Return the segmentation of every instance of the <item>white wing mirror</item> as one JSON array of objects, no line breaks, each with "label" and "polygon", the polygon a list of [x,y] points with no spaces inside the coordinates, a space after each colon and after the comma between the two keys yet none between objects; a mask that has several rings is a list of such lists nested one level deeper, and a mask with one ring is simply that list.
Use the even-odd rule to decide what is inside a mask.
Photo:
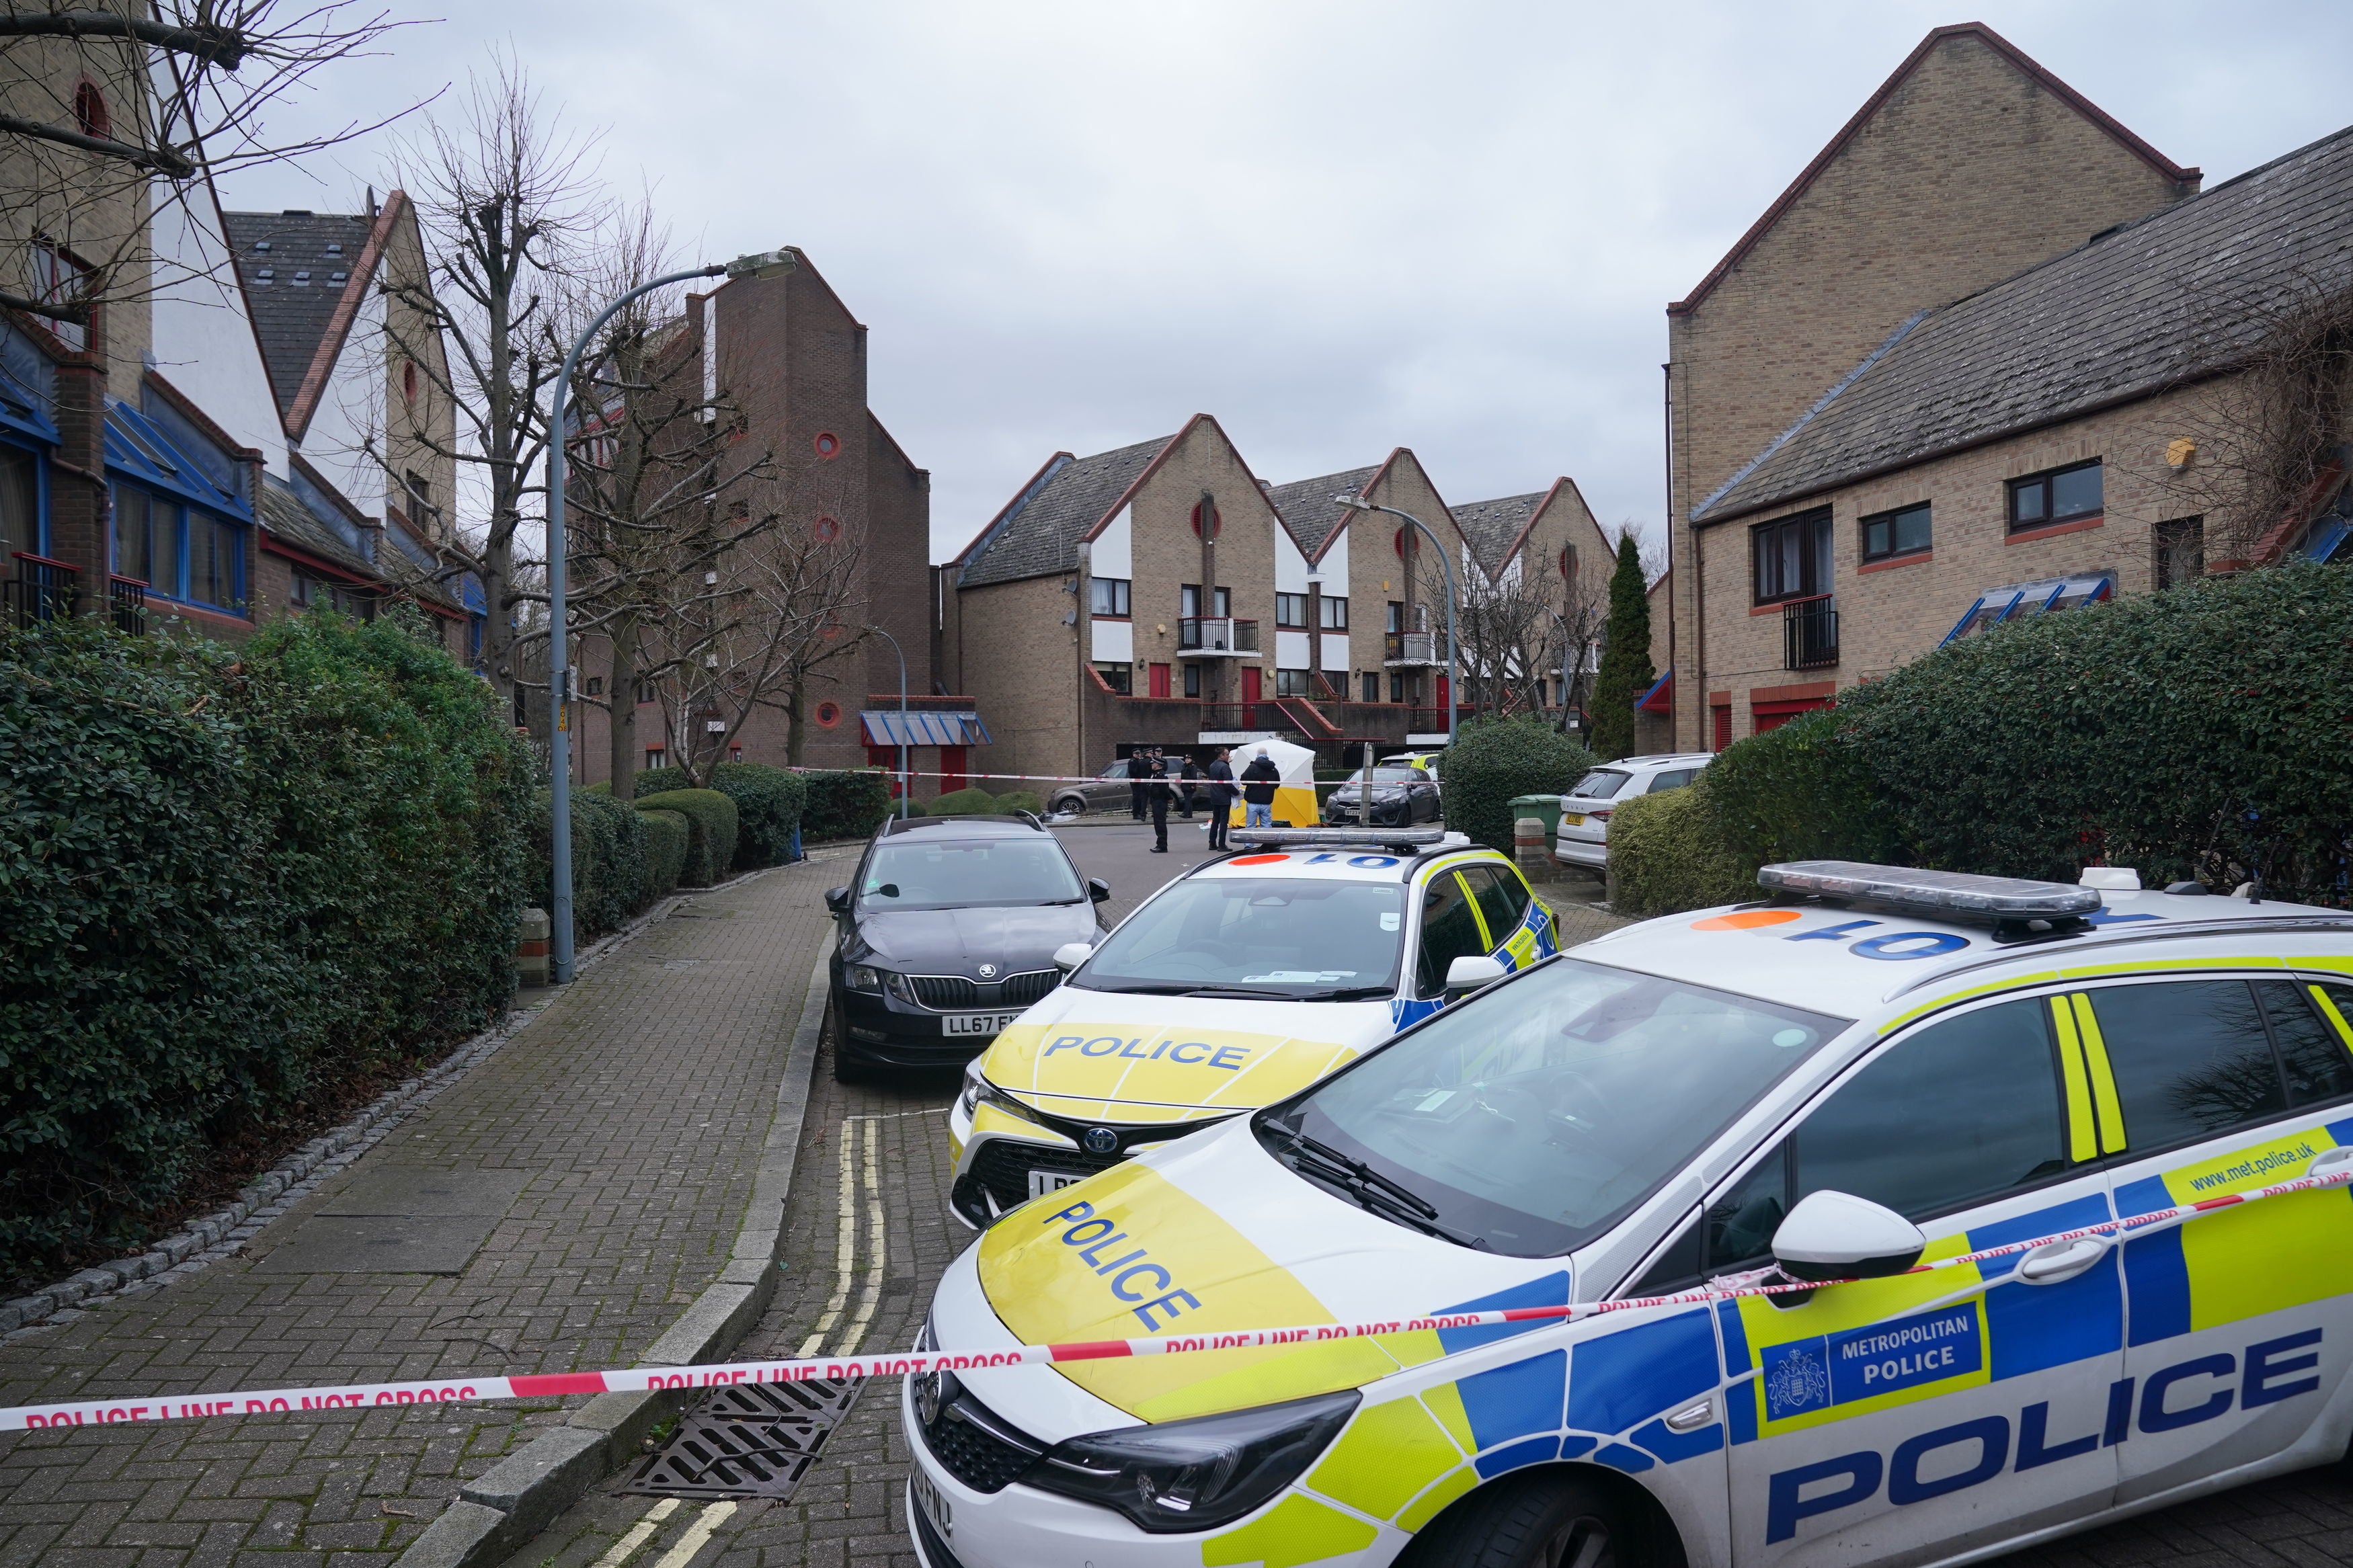
[{"label": "white wing mirror", "polygon": [[1926,1245],[1923,1233],[1905,1217],[1882,1205],[1856,1196],[1834,1191],[1820,1191],[1808,1195],[1792,1209],[1776,1231],[1771,1247],[1779,1271],[1794,1280],[1820,1281],[1883,1277],[1903,1273],[1914,1266]]},{"label": "white wing mirror", "polygon": [[1052,956],[1052,961],[1058,969],[1067,973],[1074,970],[1089,957],[1092,951],[1092,944],[1076,942],[1064,944],[1056,950]]},{"label": "white wing mirror", "polygon": [[1446,975],[1445,990],[1449,1002],[1503,978],[1508,972],[1497,959],[1484,955],[1466,955],[1452,959]]}]

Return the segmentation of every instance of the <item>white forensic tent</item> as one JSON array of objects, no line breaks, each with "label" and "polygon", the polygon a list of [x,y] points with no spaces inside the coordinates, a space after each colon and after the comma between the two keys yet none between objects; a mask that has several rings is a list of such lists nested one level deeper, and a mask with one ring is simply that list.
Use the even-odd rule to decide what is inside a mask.
[{"label": "white forensic tent", "polygon": [[[1275,824],[1309,828],[1321,823],[1314,779],[1314,753],[1311,749],[1277,739],[1244,742],[1231,747],[1230,762],[1239,790],[1243,771],[1263,751],[1281,772],[1271,814]],[[1247,821],[1245,803],[1238,797],[1230,807],[1230,825],[1242,826]]]}]

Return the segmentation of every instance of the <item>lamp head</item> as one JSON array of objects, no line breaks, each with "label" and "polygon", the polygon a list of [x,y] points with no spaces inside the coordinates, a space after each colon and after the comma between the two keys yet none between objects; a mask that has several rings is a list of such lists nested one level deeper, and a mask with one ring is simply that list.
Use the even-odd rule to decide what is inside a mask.
[{"label": "lamp head", "polygon": [[1345,494],[1338,494],[1331,498],[1335,503],[1354,510],[1368,512],[1377,510],[1374,504],[1360,497]]},{"label": "lamp head", "polygon": [[797,258],[788,247],[764,252],[743,255],[724,264],[723,270],[730,280],[749,278],[765,279],[782,277],[797,269]]}]

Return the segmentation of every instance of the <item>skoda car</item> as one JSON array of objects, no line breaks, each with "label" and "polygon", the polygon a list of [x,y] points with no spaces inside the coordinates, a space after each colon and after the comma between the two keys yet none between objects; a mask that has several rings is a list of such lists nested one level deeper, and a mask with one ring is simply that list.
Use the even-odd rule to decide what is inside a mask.
[{"label": "skoda car", "polygon": [[1155,892],[1096,947],[1071,949],[1070,979],[1011,1025],[971,1068],[950,1119],[955,1214],[975,1226],[1139,1151],[1276,1100],[1321,1077],[1459,994],[1555,951],[1552,918],[1506,858],[1458,835],[1430,827],[1376,834],[1314,829],[1234,830],[1235,853],[1204,863]]},{"label": "skoda car", "polygon": [[849,1083],[881,1068],[955,1068],[969,1060],[1061,978],[1050,956],[1068,942],[1091,941],[1100,931],[1098,906],[1111,896],[1107,883],[1081,876],[1056,838],[1029,816],[888,819],[875,834],[860,860],[854,882],[824,895],[839,929],[828,972],[836,1076]]},{"label": "skoda car", "polygon": [[[1190,1568],[1229,1563],[1748,1568],[1962,1563],[2038,1543],[2097,1522],[2344,1456],[2353,1420],[2353,1200],[2337,1189],[2229,1203],[2264,1185],[2353,1166],[2353,915],[2086,872],[2091,887],[1811,862],[1765,868],[1767,900],[1634,925],[1509,976],[1298,1092],[1017,1209],[949,1268],[924,1332],[956,1352],[1619,1300],[1624,1310],[1265,1347],[1070,1360],[910,1379],[902,1410],[913,1458],[908,1520],[929,1568]],[[1702,1285],[1778,1281],[1794,1293],[1630,1305]],[[2122,1237],[2093,1226],[2203,1205]],[[2010,1254],[1930,1272],[1912,1266],[2010,1244]]]},{"label": "skoda car", "polygon": [[1714,759],[1710,752],[1629,757],[1589,771],[1563,796],[1554,852],[1556,862],[1600,875],[1607,868],[1609,822],[1615,810],[1635,797],[1689,785]]},{"label": "skoda car", "polygon": [[1325,803],[1322,816],[1326,826],[1383,825],[1404,826],[1440,820],[1442,814],[1439,789],[1432,776],[1421,767],[1386,764],[1360,770],[1335,790]]}]

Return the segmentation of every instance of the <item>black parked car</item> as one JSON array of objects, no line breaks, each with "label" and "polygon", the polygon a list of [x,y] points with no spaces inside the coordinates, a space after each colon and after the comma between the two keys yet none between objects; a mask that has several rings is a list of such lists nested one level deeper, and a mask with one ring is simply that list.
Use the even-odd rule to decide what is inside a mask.
[{"label": "black parked car", "polygon": [[876,1068],[959,1068],[1061,980],[1051,955],[1066,942],[1096,941],[1103,925],[1097,910],[1111,891],[1100,879],[1082,879],[1055,837],[1027,816],[972,816],[887,820],[869,843],[852,885],[828,890],[825,901],[837,919],[838,942],[829,964],[836,1079],[853,1083]]},{"label": "black parked car", "polygon": [[1323,819],[1326,826],[1409,826],[1442,819],[1439,786],[1427,772],[1419,767],[1380,765],[1361,770],[1333,792],[1324,807]]}]

